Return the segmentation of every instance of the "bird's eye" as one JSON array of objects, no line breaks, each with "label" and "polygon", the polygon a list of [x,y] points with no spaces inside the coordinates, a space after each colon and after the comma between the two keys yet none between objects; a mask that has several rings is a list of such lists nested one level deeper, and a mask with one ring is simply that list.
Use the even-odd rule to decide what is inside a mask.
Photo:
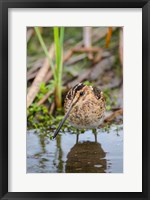
[{"label": "bird's eye", "polygon": [[85,93],[81,91],[80,94],[80,96],[83,96]]}]

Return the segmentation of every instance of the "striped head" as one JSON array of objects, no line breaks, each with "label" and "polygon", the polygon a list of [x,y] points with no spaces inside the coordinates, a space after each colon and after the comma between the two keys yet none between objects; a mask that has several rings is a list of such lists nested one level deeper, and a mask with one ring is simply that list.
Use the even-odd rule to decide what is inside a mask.
[{"label": "striped head", "polygon": [[85,85],[82,83],[80,83],[76,85],[71,89],[70,89],[66,96],[65,101],[64,108],[65,106],[65,112],[67,112],[71,105],[71,107],[72,107],[76,105],[80,105],[81,103],[81,105],[86,102],[95,99],[95,101],[97,101],[101,99],[102,97],[104,100],[103,96],[103,92],[102,92],[98,89],[95,87]]}]

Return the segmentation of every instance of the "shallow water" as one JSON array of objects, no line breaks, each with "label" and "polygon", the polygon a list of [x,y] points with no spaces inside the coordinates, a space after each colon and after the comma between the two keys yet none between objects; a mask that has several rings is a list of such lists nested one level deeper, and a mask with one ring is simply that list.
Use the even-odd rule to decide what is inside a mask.
[{"label": "shallow water", "polygon": [[37,133],[33,130],[27,131],[27,173],[122,173],[123,171],[123,127],[121,124],[117,129],[114,126],[109,129],[109,133],[107,132],[102,132],[100,128],[95,135],[90,129],[83,134],[78,135],[76,134],[72,134],[67,132],[58,134],[60,135],[55,138],[57,139],[51,140],[43,136],[37,132]]}]

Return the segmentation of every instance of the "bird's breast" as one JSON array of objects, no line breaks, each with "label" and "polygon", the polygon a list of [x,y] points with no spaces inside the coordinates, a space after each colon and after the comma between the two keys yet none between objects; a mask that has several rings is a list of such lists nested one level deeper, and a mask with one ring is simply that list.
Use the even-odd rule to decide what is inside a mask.
[{"label": "bird's breast", "polygon": [[77,128],[94,128],[100,125],[104,112],[104,109],[102,109],[103,107],[99,101],[95,101],[94,99],[92,100],[85,100],[81,102],[76,103],[76,104],[73,108],[69,115],[68,119],[72,126],[76,127]]}]

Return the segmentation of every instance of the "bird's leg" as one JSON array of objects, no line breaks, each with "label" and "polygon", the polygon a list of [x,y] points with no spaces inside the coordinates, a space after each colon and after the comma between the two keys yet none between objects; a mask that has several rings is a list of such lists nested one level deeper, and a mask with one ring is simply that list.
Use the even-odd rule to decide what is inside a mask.
[{"label": "bird's leg", "polygon": [[94,134],[96,144],[97,142],[97,129],[95,128],[96,129],[92,129],[93,134]]},{"label": "bird's leg", "polygon": [[79,133],[77,133],[76,136],[76,145],[78,143],[79,139]]}]

